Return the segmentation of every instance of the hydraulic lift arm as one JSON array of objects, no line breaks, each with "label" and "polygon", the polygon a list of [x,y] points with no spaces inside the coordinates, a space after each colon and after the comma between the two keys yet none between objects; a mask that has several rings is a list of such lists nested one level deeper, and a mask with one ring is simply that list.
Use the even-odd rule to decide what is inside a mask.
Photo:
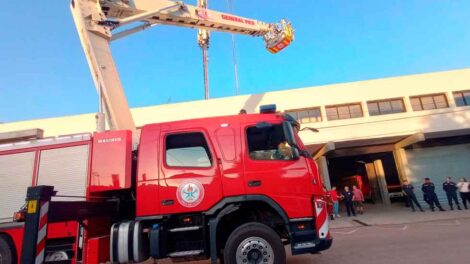
[{"label": "hydraulic lift arm", "polygon": [[[100,112],[105,112],[110,130],[119,130],[124,129],[133,131],[133,145],[137,146],[138,138],[136,129],[116,67],[114,63],[110,48],[110,42],[115,40],[159,24],[180,26],[185,27],[257,36],[263,37],[267,48],[271,53],[276,53],[283,49],[292,42],[294,37],[292,27],[287,21],[283,20],[279,23],[267,23],[255,20],[185,4],[179,1],[159,0],[72,0],[71,9],[80,38],[93,78],[96,88],[100,97],[101,107]],[[119,31],[116,31],[119,27],[135,23],[139,25]],[[98,131],[104,130],[104,121],[98,120]]]}]

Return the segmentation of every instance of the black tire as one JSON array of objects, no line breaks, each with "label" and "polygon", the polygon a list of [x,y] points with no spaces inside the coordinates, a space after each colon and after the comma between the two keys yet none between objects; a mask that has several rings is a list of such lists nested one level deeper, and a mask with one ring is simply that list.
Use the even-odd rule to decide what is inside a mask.
[{"label": "black tire", "polygon": [[14,247],[13,242],[8,236],[0,234],[0,264],[14,264],[17,262],[16,255],[16,251]]},{"label": "black tire", "polygon": [[[239,257],[244,254],[239,254],[239,247],[241,247],[242,253],[246,253],[251,248],[247,247],[243,247],[242,243],[246,245],[250,244],[247,240],[253,239],[253,242],[257,240],[253,238],[261,238],[261,244],[254,244],[257,245],[262,245],[266,243],[268,244],[266,248],[267,252],[263,251],[251,253],[255,250],[256,252],[256,247],[247,253],[247,255],[257,254],[253,255],[256,263],[258,257],[265,258],[260,255],[268,255],[270,261],[273,261],[274,264],[286,264],[286,256],[285,249],[281,240],[277,233],[271,228],[263,224],[251,222],[242,225],[234,230],[230,235],[226,243],[224,250],[224,256],[223,256],[225,264],[246,264],[241,261],[237,262],[237,254]],[[262,261],[265,259],[258,259],[260,263],[267,263]],[[269,248],[273,250],[268,250]]]}]

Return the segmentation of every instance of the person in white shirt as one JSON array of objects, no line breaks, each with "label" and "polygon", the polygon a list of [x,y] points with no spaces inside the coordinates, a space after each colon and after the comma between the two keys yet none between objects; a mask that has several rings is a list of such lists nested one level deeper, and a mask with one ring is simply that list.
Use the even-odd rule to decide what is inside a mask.
[{"label": "person in white shirt", "polygon": [[467,200],[469,203],[470,206],[470,184],[467,180],[466,178],[461,178],[459,183],[457,183],[457,187],[465,209],[468,209],[467,204]]}]

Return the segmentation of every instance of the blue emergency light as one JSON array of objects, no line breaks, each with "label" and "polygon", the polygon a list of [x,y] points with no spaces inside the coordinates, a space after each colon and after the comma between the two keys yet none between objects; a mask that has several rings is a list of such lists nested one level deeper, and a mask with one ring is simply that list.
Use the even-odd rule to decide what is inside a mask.
[{"label": "blue emergency light", "polygon": [[276,111],[276,104],[270,104],[268,105],[261,105],[260,108],[260,113],[275,113]]}]

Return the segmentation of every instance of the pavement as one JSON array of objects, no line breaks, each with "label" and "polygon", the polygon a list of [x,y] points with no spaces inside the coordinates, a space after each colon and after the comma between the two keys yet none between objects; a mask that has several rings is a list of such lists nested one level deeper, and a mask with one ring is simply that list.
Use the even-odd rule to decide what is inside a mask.
[{"label": "pavement", "polygon": [[365,204],[365,213],[362,215],[358,215],[355,217],[347,217],[345,210],[341,207],[340,212],[341,217],[340,217],[330,222],[330,229],[367,226],[402,224],[426,222],[440,220],[446,220],[470,218],[470,210],[454,210],[452,211],[444,205],[445,212],[441,212],[437,210],[433,212],[427,207],[423,205],[424,212],[417,211],[412,213],[411,209],[406,207],[400,203],[395,203],[390,206],[386,206],[375,204]]},{"label": "pavement", "polygon": [[470,263],[469,230],[470,218],[460,219],[437,220],[425,222],[402,224],[353,227],[331,230],[335,241],[330,249],[319,254],[311,255],[288,256],[288,264],[308,264],[312,263],[319,264],[355,263],[366,264],[449,264]]}]

